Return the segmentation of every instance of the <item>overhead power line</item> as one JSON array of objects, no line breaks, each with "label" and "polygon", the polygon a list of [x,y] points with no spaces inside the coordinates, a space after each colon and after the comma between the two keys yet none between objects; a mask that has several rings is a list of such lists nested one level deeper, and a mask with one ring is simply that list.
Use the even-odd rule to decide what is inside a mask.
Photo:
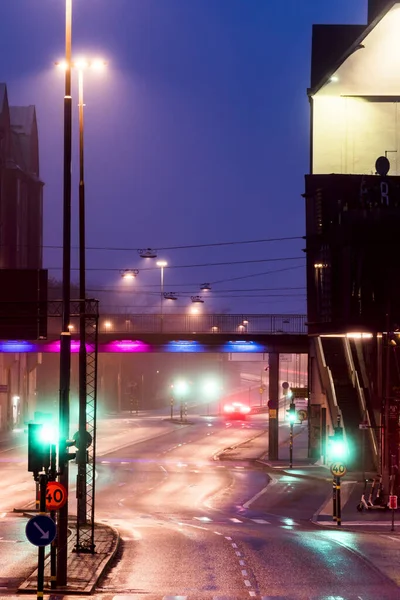
[{"label": "overhead power line", "polygon": [[[183,245],[159,247],[152,247],[156,251],[163,251],[185,249],[216,247],[236,245],[256,244],[261,243],[276,242],[298,240],[305,239],[301,236],[291,236],[289,237],[268,238],[251,240],[237,241],[219,242],[204,244],[199,244]],[[87,245],[86,250],[101,251],[128,251],[137,252],[141,250],[140,248],[124,247],[89,246],[88,246]],[[62,249],[62,246],[58,245],[46,245],[42,248],[51,249]],[[80,249],[76,246],[73,246],[72,249]]]},{"label": "overhead power line", "polygon": [[[250,264],[271,262],[275,262],[295,260],[305,260],[304,255],[299,257],[283,257],[277,258],[259,259],[239,261],[231,261],[212,263],[204,263],[184,265],[174,265],[168,266],[168,269],[198,268],[202,267],[225,266],[243,264]],[[124,269],[122,268],[93,267],[87,267],[87,271],[120,271]],[[140,269],[140,271],[159,271],[159,267],[145,267]],[[61,270],[63,267],[48,267],[48,270]],[[72,267],[71,270],[78,271],[79,267]]]}]

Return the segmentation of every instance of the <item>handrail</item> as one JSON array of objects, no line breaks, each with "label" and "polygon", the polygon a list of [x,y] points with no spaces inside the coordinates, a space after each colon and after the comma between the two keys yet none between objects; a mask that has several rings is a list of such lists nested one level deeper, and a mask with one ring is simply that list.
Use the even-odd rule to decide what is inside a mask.
[{"label": "handrail", "polygon": [[327,365],[325,359],[325,357],[322,345],[321,339],[319,336],[314,338],[316,345],[318,366],[321,377],[322,383],[326,391],[331,422],[333,424],[335,424],[339,413],[339,409],[337,401],[335,388],[331,371]]},{"label": "handrail", "polygon": [[[127,335],[144,333],[203,334],[244,334],[293,335],[307,335],[307,324],[306,315],[296,314],[211,314],[180,314],[164,312],[163,314],[147,313],[132,314],[127,312],[119,314],[109,314],[102,312],[99,319],[98,332],[102,334],[127,334]],[[79,332],[79,317],[74,314],[71,318],[71,327],[73,332]],[[49,319],[49,328],[57,329],[58,324]]]},{"label": "handrail", "polygon": [[349,338],[343,338],[343,342],[344,346],[346,361],[347,366],[353,387],[356,387],[356,383],[355,378],[356,371],[354,362],[353,357],[351,352],[350,343],[348,339]]},{"label": "handrail", "polygon": [[372,427],[369,413],[367,409],[364,391],[361,385],[352,354],[349,340],[345,337],[344,341],[344,345],[346,356],[346,360],[349,370],[353,386],[356,390],[361,410],[362,410],[363,419],[367,419],[370,438],[372,443],[375,457],[378,458],[378,446],[376,438],[376,433]]}]

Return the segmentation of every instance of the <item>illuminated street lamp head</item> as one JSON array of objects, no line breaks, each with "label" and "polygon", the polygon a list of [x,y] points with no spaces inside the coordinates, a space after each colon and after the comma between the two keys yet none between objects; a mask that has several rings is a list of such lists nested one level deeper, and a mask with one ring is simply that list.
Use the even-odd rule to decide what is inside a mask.
[{"label": "illuminated street lamp head", "polygon": [[[71,62],[71,67],[80,70],[80,71],[88,69],[92,69],[98,71],[104,70],[108,63],[101,59],[97,59],[89,60],[83,57]],[[66,71],[68,67],[68,63],[64,60],[55,63],[56,66],[62,70]]]},{"label": "illuminated street lamp head", "polygon": [[204,300],[199,296],[191,296],[191,299],[192,303],[204,303]]},{"label": "illuminated street lamp head", "polygon": [[169,264],[164,260],[158,260],[156,264],[157,266],[162,268],[167,266]]},{"label": "illuminated street lamp head", "polygon": [[165,292],[163,295],[166,300],[174,300],[174,301],[178,299],[176,295],[172,292]]},{"label": "illuminated street lamp head", "polygon": [[211,287],[209,283],[202,283],[200,287],[201,291],[207,291],[211,290]]},{"label": "illuminated street lamp head", "polygon": [[126,269],[123,271],[121,271],[121,276],[122,278],[127,280],[131,280],[135,279],[139,272],[139,270],[135,269]]},{"label": "illuminated street lamp head", "polygon": [[142,249],[138,250],[139,256],[142,258],[157,258],[157,251],[150,248],[146,248],[148,249]]}]

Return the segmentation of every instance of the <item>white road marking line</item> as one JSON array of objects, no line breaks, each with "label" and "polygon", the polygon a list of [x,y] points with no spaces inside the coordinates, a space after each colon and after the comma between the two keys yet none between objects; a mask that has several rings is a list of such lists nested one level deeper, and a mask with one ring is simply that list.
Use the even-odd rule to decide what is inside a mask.
[{"label": "white road marking line", "polygon": [[256,595],[256,592],[252,591],[249,591],[249,595],[253,597],[257,596]]},{"label": "white road marking line", "polygon": [[233,539],[230,537],[225,536],[225,540],[226,539],[230,541]]},{"label": "white road marking line", "polygon": [[241,570],[242,576],[247,577],[248,575],[246,570],[242,570],[242,572]]},{"label": "white road marking line", "polygon": [[235,548],[237,548],[237,544],[236,543],[232,543],[232,547]]},{"label": "white road marking line", "polygon": [[236,523],[242,523],[242,521],[236,518],[230,518],[229,520]]},{"label": "white road marking line", "polygon": [[239,562],[240,566],[245,566],[245,561],[244,560],[240,560]]},{"label": "white road marking line", "polygon": [[262,519],[250,519],[254,522],[258,524],[270,524],[270,522],[266,520]]},{"label": "white road marking line", "polygon": [[213,532],[217,535],[224,535],[222,533],[215,531]]},{"label": "white road marking line", "polygon": [[235,555],[239,557],[242,556],[240,552],[238,551],[237,550],[235,554],[237,554]]},{"label": "white road marking line", "polygon": [[167,470],[161,465],[159,465],[159,468],[165,472],[167,472]]},{"label": "white road marking line", "polygon": [[396,538],[391,536],[387,536],[388,538],[394,541],[399,542],[400,540],[400,538]]},{"label": "white road marking line", "polygon": [[247,587],[251,587],[251,585],[250,581],[246,579],[245,581],[244,579],[244,582]]},{"label": "white road marking line", "polygon": [[212,522],[212,519],[211,519],[207,517],[194,517],[194,519],[204,522]]},{"label": "white road marking line", "polygon": [[252,503],[254,502],[266,492],[268,488],[268,486],[267,486],[261,490],[245,503],[243,505],[244,508],[249,508]]},{"label": "white road marking line", "polygon": [[182,527],[184,526],[189,527],[200,529],[205,531],[209,531],[206,527],[198,526],[193,524],[187,523],[183,523],[179,522],[178,525]]}]

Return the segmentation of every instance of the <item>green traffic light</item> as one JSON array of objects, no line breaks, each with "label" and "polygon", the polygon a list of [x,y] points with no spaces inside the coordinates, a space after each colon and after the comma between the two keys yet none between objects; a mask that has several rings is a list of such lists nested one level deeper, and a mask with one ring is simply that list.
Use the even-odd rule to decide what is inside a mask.
[{"label": "green traffic light", "polygon": [[49,423],[45,423],[47,424],[43,424],[41,429],[40,436],[40,440],[44,443],[57,444],[58,440],[58,429],[53,425]]},{"label": "green traffic light", "polygon": [[347,454],[347,448],[346,443],[342,440],[334,440],[331,442],[330,451],[331,457],[335,460],[342,459],[346,458]]}]

